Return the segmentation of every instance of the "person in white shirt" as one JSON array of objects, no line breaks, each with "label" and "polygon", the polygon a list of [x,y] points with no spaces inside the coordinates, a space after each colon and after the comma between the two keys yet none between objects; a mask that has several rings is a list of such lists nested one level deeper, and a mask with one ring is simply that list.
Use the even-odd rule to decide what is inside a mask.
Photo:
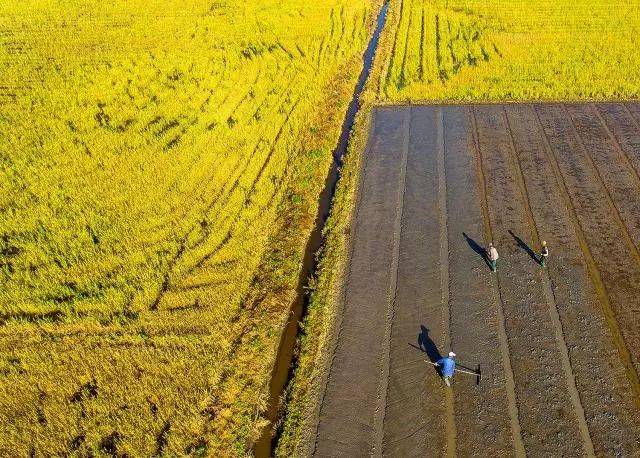
[{"label": "person in white shirt", "polygon": [[496,248],[494,246],[492,241],[488,246],[487,251],[487,258],[489,261],[492,271],[495,272],[497,271],[497,262],[499,258],[499,256]]}]

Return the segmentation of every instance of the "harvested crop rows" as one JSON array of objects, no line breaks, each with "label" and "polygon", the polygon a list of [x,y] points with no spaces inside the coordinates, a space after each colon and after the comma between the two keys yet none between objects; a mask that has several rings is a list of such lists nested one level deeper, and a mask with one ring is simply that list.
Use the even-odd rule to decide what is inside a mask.
[{"label": "harvested crop rows", "polygon": [[134,456],[239,453],[249,449],[266,424],[263,414],[274,360],[297,284],[305,245],[317,214],[318,202],[346,110],[362,64],[362,54],[374,25],[379,2],[335,0],[318,4],[294,0],[249,2],[196,0],[187,4],[178,0],[73,0],[63,3],[46,0],[42,2],[7,1],[0,4],[0,371],[0,455],[54,455],[112,453]]},{"label": "harvested crop rows", "polygon": [[[576,455],[632,456],[640,453],[640,297],[638,242],[639,210],[640,104],[569,104],[387,107],[374,109],[373,129],[365,155],[342,315],[316,432],[315,455],[365,455],[425,456],[435,454],[488,456],[526,453],[533,456]],[[425,358],[434,360],[453,349],[465,365],[482,364],[482,383],[476,386],[474,378],[457,375],[451,390],[447,390]],[[500,251],[498,274],[491,274],[481,254],[491,239]],[[536,260],[543,239],[552,249],[549,265],[544,270]]]}]

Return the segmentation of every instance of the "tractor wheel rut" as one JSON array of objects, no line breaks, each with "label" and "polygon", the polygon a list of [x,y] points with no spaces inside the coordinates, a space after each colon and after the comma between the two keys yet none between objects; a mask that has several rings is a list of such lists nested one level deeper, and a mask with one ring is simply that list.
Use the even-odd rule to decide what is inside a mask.
[{"label": "tractor wheel rut", "polygon": [[380,383],[377,395],[377,405],[375,415],[375,440],[372,450],[372,456],[381,456],[383,448],[383,425],[385,417],[389,385],[390,359],[390,351],[392,328],[392,324],[394,320],[394,312],[398,298],[398,266],[400,254],[401,232],[403,220],[403,211],[406,189],[407,161],[411,123],[411,109],[404,110],[403,131],[403,138],[397,204],[393,238],[393,250],[388,298],[387,319],[385,326],[385,334],[383,342],[383,362],[380,377]]}]

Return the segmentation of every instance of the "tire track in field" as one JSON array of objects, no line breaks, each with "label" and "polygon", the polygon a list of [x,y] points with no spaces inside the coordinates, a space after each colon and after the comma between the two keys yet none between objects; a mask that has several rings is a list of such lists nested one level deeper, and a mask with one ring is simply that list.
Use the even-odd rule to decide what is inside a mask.
[{"label": "tire track in field", "polygon": [[407,161],[409,145],[411,109],[405,109],[403,124],[403,139],[399,181],[399,189],[397,201],[396,219],[394,224],[392,260],[390,271],[390,283],[387,302],[386,321],[382,345],[383,357],[383,363],[381,367],[380,382],[377,393],[377,400],[374,420],[375,436],[371,454],[377,456],[382,456],[384,433],[384,418],[386,410],[386,403],[389,378],[391,334],[391,329],[396,302],[397,292],[398,268],[400,253],[400,238],[402,226],[402,217],[406,184],[406,177]]},{"label": "tire track in field", "polygon": [[[186,219],[190,214],[199,213],[201,215],[206,214],[214,208],[220,202],[219,206],[224,206],[228,201],[230,196],[239,184],[239,181],[244,175],[260,148],[268,143],[268,141],[260,138],[249,155],[238,155],[234,163],[228,167],[232,171],[229,179],[225,181],[224,185],[214,191],[214,195],[204,207],[198,209],[197,202],[204,202],[206,194],[210,192],[210,185],[220,178],[215,173],[211,174],[207,180],[202,185],[198,187],[199,191],[195,189],[184,198],[186,203],[182,206],[187,209],[179,216],[179,219]],[[287,101],[283,97],[293,84],[295,78],[289,80],[289,84],[277,95],[281,99],[277,99],[269,112],[270,114],[282,109]],[[185,236],[186,239],[193,235],[193,231],[199,229],[196,223]],[[212,167],[215,169],[220,167],[223,162],[222,160],[214,163]],[[210,140],[213,142],[218,141],[221,135],[216,135]],[[163,226],[157,226],[150,229],[154,231],[161,230]],[[280,129],[281,131],[288,121],[289,117],[288,115]],[[283,74],[292,67],[289,65],[284,69]],[[261,138],[265,134],[264,129],[261,129]],[[266,95],[264,101],[268,99],[269,95]]]},{"label": "tire track in field", "polygon": [[[192,266],[191,265],[179,279],[171,279],[172,275],[186,253],[198,248],[202,246],[208,239],[208,234],[189,246],[189,239],[200,226],[195,224],[181,240],[177,251],[170,261],[164,275],[159,291],[150,305],[149,310],[156,312],[163,298],[171,289],[174,284],[183,280],[188,275],[192,273],[199,268],[216,254],[231,239],[233,231],[237,223],[240,219],[243,213],[241,208],[240,208],[227,228],[226,234],[216,246],[211,249],[208,253]],[[249,201],[250,196],[254,193],[257,184],[267,166],[271,161],[278,142],[287,124],[290,117],[300,101],[300,96],[288,112],[273,141],[257,175],[246,192],[245,202]],[[223,203],[220,205],[225,205],[231,197],[232,193],[239,185],[240,175],[226,195],[226,201],[223,197]],[[202,214],[206,217],[214,208],[218,202],[217,198],[207,206]],[[219,192],[218,196],[222,196]]]},{"label": "tire track in field", "polygon": [[[590,457],[596,456],[586,421],[584,410],[581,402],[569,356],[568,348],[565,340],[564,331],[560,319],[557,305],[547,270],[543,269],[541,276],[544,295],[548,306],[550,319],[554,330],[556,341],[561,357],[561,366],[563,370],[569,394],[578,422],[579,429],[585,450],[585,454]],[[532,213],[529,196],[521,165],[517,157],[515,141],[507,113],[503,104],[502,109],[510,139],[511,164],[515,170],[518,185],[524,204],[525,213],[531,232],[532,241],[536,247],[541,246],[539,232]]]},{"label": "tire track in field", "polygon": [[[500,290],[500,284],[498,276],[492,284],[492,288],[498,321],[498,334],[503,365],[505,373],[505,383],[508,409],[512,433],[513,443],[516,455],[520,457],[526,456],[519,418],[513,370],[511,364],[508,340],[506,335],[503,299]],[[478,181],[480,185],[481,205],[483,217],[483,223],[486,240],[492,240],[493,238],[491,223],[489,218],[487,196],[487,185],[483,170],[483,163],[479,145],[477,124],[475,108],[470,108],[471,113],[473,144],[476,157],[476,172],[478,176]]]},{"label": "tire track in field", "polygon": [[[451,339],[450,326],[451,316],[450,312],[449,269],[448,222],[446,187],[446,177],[444,153],[445,149],[444,142],[444,127],[443,108],[439,107],[436,114],[437,137],[437,160],[438,182],[438,197],[440,237],[440,270],[443,314],[442,327],[442,332],[444,336],[443,355],[451,348]],[[456,429],[454,407],[453,387],[445,390],[446,429],[447,441],[446,453],[448,457],[456,457]]]},{"label": "tire track in field", "polygon": [[[343,281],[343,285],[340,290],[338,304],[339,306],[335,313],[335,319],[332,326],[329,329],[329,334],[327,338],[328,348],[323,363],[324,379],[317,396],[318,401],[316,407],[313,412],[313,417],[310,421],[311,427],[308,428],[305,435],[306,440],[311,444],[308,451],[307,455],[311,456],[315,455],[317,440],[311,439],[311,433],[317,433],[320,420],[320,411],[326,397],[328,384],[327,381],[338,345],[339,340],[342,329],[342,324],[344,313],[344,306],[346,295],[346,282]],[[356,193],[354,199],[354,212],[348,235],[350,241],[347,253],[347,266],[345,274],[345,278],[349,278],[352,272],[352,261],[355,247],[354,238],[356,222],[360,214],[362,197],[364,188],[362,184],[363,178],[367,172],[369,160],[373,143],[373,135],[376,129],[376,109],[373,108],[371,114],[371,120],[365,148],[362,154],[360,165],[360,179],[357,183]]]},{"label": "tire track in field", "polygon": [[405,5],[404,4],[405,0],[400,0],[400,8],[399,17],[396,26],[393,43],[389,59],[390,59],[390,63],[387,69],[385,81],[385,88],[388,86],[392,76],[394,58],[397,54],[398,38],[400,34],[400,25],[401,25],[404,12]]},{"label": "tire track in field", "polygon": [[559,190],[560,189],[567,212],[571,220],[593,284],[600,301],[602,311],[623,365],[628,379],[635,396],[636,404],[640,407],[640,381],[634,366],[633,361],[618,322],[608,293],[603,281],[602,276],[587,242],[587,239],[570,196],[566,182],[558,164],[558,160],[546,132],[537,108],[532,106],[538,128],[542,135],[548,160],[552,167]]}]

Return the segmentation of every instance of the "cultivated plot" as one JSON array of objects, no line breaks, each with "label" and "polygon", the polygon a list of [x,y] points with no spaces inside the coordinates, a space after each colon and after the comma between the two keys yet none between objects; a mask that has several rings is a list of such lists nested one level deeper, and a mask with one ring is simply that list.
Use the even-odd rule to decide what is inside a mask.
[{"label": "cultivated plot", "polygon": [[[354,455],[373,454],[416,456],[438,453],[487,456],[525,453],[537,456],[584,454],[630,456],[640,453],[640,314],[640,202],[640,104],[571,104],[393,107],[375,109],[373,130],[364,160],[340,328],[316,428],[316,455]],[[470,377],[457,376],[452,389],[446,389],[426,359],[435,360],[453,348],[463,363],[482,364],[483,382],[479,385]],[[493,240],[500,253],[498,272],[493,275],[484,260],[484,248]],[[537,260],[542,240],[547,240],[552,253],[546,269]]]}]

